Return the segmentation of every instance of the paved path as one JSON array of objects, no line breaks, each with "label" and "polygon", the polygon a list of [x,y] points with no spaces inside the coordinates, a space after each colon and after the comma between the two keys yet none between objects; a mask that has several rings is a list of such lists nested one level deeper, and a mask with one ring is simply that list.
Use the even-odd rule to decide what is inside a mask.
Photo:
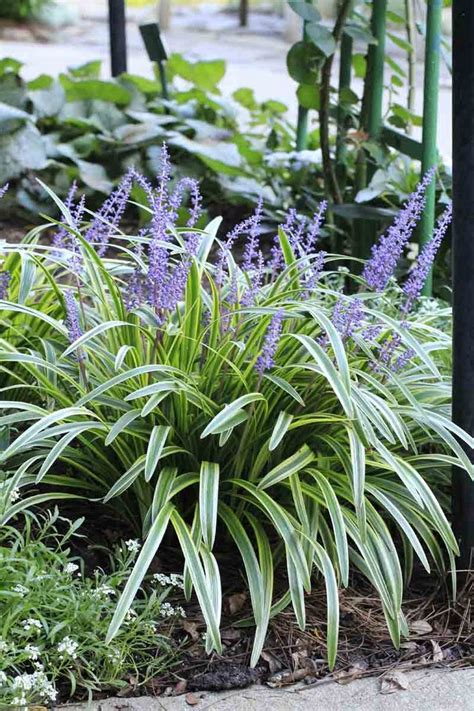
[{"label": "paved path", "polygon": [[[238,29],[235,15],[219,13],[207,6],[190,14],[190,10],[175,14],[171,29],[164,35],[169,51],[182,53],[193,59],[224,58],[227,64],[227,72],[222,84],[223,92],[227,94],[244,85],[253,88],[259,100],[276,98],[288,104],[292,118],[296,115],[296,85],[286,72],[286,55],[290,44],[283,38],[283,20],[279,17],[253,13],[249,29]],[[57,30],[54,42],[40,43],[29,40],[24,31],[4,33],[0,45],[1,56],[12,56],[26,63],[22,74],[29,79],[43,72],[55,75],[67,68],[98,58],[104,60],[104,73],[108,72],[108,30],[105,11],[105,3],[98,1],[93,12],[89,12],[89,6],[80,24]],[[131,11],[127,29],[129,69],[133,73],[151,75],[151,67],[143,47],[137,24],[154,19],[149,9]],[[451,98],[450,75],[443,65],[440,86],[440,116],[438,136],[440,152],[449,160],[451,153]],[[422,114],[422,93],[423,71],[420,63],[417,74],[417,113]],[[388,50],[392,56],[399,57],[401,51],[389,43]],[[335,64],[333,76],[336,83],[338,68]],[[356,89],[360,92],[360,82]]]},{"label": "paved path", "polygon": [[[155,699],[145,697],[133,699],[111,699],[90,705],[80,704],[58,707],[66,711],[152,711],[189,711],[192,707],[199,711],[305,711],[397,711],[401,710],[414,711],[474,711],[474,669],[452,671],[444,670],[415,671],[406,675],[408,689],[389,694],[380,694],[380,681],[373,678],[354,681],[346,685],[339,685],[333,682],[321,683],[313,687],[301,685],[284,689],[273,689],[263,686],[255,686],[245,690],[207,694],[197,693],[187,701],[185,696]],[[199,702],[193,706],[189,702]]]}]

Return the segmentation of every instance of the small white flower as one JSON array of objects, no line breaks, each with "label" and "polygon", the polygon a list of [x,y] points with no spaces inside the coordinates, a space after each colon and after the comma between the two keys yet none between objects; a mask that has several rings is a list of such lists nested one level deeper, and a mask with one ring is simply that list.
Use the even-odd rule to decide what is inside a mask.
[{"label": "small white flower", "polygon": [[180,606],[173,607],[169,602],[163,602],[160,607],[160,615],[165,618],[169,618],[177,616],[186,617],[184,609]]},{"label": "small white flower", "polygon": [[9,649],[9,645],[6,641],[1,638],[0,639],[0,653],[6,653]]},{"label": "small white flower", "polygon": [[116,649],[110,651],[107,655],[107,656],[111,661],[115,663],[119,663],[121,660],[121,654],[120,650]]},{"label": "small white flower", "polygon": [[42,626],[40,621],[36,619],[32,618],[28,618],[27,620],[22,621],[22,625],[25,630],[25,631],[29,631],[33,629],[36,631],[42,630]]},{"label": "small white flower", "polygon": [[152,576],[152,578],[155,582],[164,587],[169,586],[175,587],[184,590],[184,580],[182,575],[176,574],[166,575],[161,573],[157,573]]},{"label": "small white flower", "polygon": [[18,696],[20,697],[14,697],[12,700],[12,705],[15,706],[26,706],[27,700],[26,702],[26,697],[22,696]]},{"label": "small white flower", "polygon": [[125,617],[125,621],[130,621],[137,618],[137,612],[132,608],[130,608],[127,612]]},{"label": "small white flower", "polygon": [[6,672],[0,671],[0,685],[1,685],[5,684],[7,680],[7,677],[5,673]]},{"label": "small white flower", "polygon": [[95,590],[91,591],[92,596],[99,599],[102,598],[107,598],[112,596],[116,594],[113,588],[105,584],[98,586]]},{"label": "small white flower", "polygon": [[60,658],[63,659],[70,656],[73,660],[77,658],[77,649],[79,644],[70,637],[67,636],[58,644],[57,649],[60,654]]},{"label": "small white flower", "polygon": [[130,539],[125,542],[125,545],[129,552],[136,554],[140,550],[141,546],[139,540],[135,539]]},{"label": "small white flower", "polygon": [[68,562],[65,566],[63,571],[67,574],[72,574],[79,569],[79,565],[76,564],[71,562]]},{"label": "small white flower", "polygon": [[29,655],[32,660],[37,660],[40,654],[40,650],[37,646],[29,644],[28,643],[25,647],[25,652]]},{"label": "small white flower", "polygon": [[12,503],[16,501],[20,498],[20,490],[18,487],[14,487],[10,493],[10,494],[9,498]]},{"label": "small white flower", "polygon": [[17,593],[22,597],[23,597],[30,591],[26,587],[20,584],[18,584],[14,586],[13,591]]}]

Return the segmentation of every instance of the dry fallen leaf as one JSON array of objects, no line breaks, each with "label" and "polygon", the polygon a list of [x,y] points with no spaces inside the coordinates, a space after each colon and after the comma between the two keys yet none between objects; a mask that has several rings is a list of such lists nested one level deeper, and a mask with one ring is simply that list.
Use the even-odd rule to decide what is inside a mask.
[{"label": "dry fallen leaf", "polygon": [[185,699],[186,703],[191,706],[195,706],[199,704],[200,700],[196,695],[191,692],[190,692],[186,694]]},{"label": "dry fallen leaf", "polygon": [[200,637],[197,623],[185,619],[182,623],[182,627],[185,632],[190,635],[190,636],[193,641],[197,641]]},{"label": "dry fallen leaf", "polygon": [[434,640],[430,640],[433,648],[433,662],[439,662],[443,661],[444,655],[443,657],[443,652],[438,642]]},{"label": "dry fallen leaf", "polygon": [[267,662],[269,669],[270,674],[274,674],[282,669],[282,664],[278,658],[270,652],[263,650],[260,656]]},{"label": "dry fallen leaf", "polygon": [[399,671],[392,671],[394,672],[389,672],[382,678],[381,683],[380,694],[389,694],[394,693],[401,690],[405,690],[409,688],[409,682],[407,676],[403,672]]},{"label": "dry fallen leaf", "polygon": [[309,669],[301,669],[294,672],[288,670],[276,673],[271,678],[267,680],[266,685],[272,688],[276,688],[287,685],[293,684],[306,678],[309,674]]},{"label": "dry fallen leaf", "polygon": [[430,624],[427,620],[416,620],[409,623],[409,629],[416,634],[421,635],[425,634],[429,634],[432,630],[432,626]]},{"label": "dry fallen leaf", "polygon": [[176,696],[184,694],[186,690],[187,686],[187,681],[183,679],[179,680],[181,681],[178,681],[174,688],[173,692],[173,696]]},{"label": "dry fallen leaf", "polygon": [[226,598],[228,609],[231,616],[241,611],[247,599],[247,594],[243,592],[241,593],[236,593]]},{"label": "dry fallen leaf", "polygon": [[221,633],[221,637],[222,641],[227,642],[234,642],[240,640],[242,636],[242,632],[239,628],[228,627],[230,628],[223,629]]},{"label": "dry fallen leaf", "polygon": [[358,660],[348,669],[338,671],[333,674],[333,679],[338,683],[342,685],[347,684],[358,678],[360,678],[367,669],[368,668],[368,664],[367,660]]}]

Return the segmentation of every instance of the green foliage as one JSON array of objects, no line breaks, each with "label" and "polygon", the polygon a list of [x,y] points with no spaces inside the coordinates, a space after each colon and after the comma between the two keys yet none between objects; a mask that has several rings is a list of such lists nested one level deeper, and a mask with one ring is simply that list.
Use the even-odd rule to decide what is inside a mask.
[{"label": "green foliage", "polygon": [[82,559],[71,556],[70,544],[83,520],[72,523],[60,517],[56,509],[41,519],[26,515],[22,529],[3,526],[0,531],[0,562],[2,573],[0,587],[0,611],[2,623],[0,637],[0,703],[3,707],[39,703],[48,704],[56,699],[60,688],[62,695],[89,694],[105,690],[128,688],[130,676],[140,687],[172,664],[176,653],[168,639],[169,627],[180,613],[164,601],[171,588],[156,584],[136,600],[113,644],[105,645],[107,627],[136,556],[137,542],[131,540],[110,552],[103,548],[102,556],[109,560],[107,573],[97,568],[91,575],[86,571]]},{"label": "green foliage", "polygon": [[35,19],[40,10],[45,9],[50,2],[50,0],[2,0],[0,7],[0,17],[12,20],[27,21]]},{"label": "green foliage", "polygon": [[[473,446],[473,440],[450,422],[449,334],[436,324],[449,319],[449,310],[413,313],[407,330],[399,311],[399,291],[395,285],[382,297],[367,292],[360,278],[333,271],[330,257],[323,278],[316,286],[304,286],[316,255],[295,256],[283,229],[278,234],[285,265],[280,273],[268,267],[256,291],[252,271],[241,269],[225,248],[223,265],[210,259],[217,242],[218,220],[202,231],[170,227],[165,248],[173,265],[189,264],[186,288],[175,308],[167,311],[146,304],[127,310],[132,276],[145,278],[150,234],[146,229],[134,237],[111,228],[109,254],[102,259],[74,227],[70,227],[74,249],[80,251],[81,270],[77,272],[77,253],[45,245],[37,228],[19,245],[5,246],[5,268],[11,272],[9,299],[0,302],[2,325],[0,355],[3,396],[1,464],[4,468],[2,524],[40,502],[73,498],[101,500],[137,530],[145,541],[109,626],[108,640],[120,634],[128,609],[164,537],[175,536],[183,553],[185,593],[195,591],[207,625],[206,650],[220,650],[221,587],[220,552],[234,548],[249,588],[255,634],[252,665],[258,662],[270,618],[291,604],[300,627],[305,628],[305,594],[314,584],[326,586],[328,611],[327,637],[330,666],[335,664],[338,635],[338,589],[345,586],[353,570],[368,578],[380,597],[393,643],[398,647],[408,628],[402,610],[403,589],[412,572],[414,554],[426,569],[444,573],[446,558],[452,571],[457,544],[443,509],[450,505],[445,493],[453,463],[473,471],[454,435]],[[409,348],[414,356],[403,370],[393,373],[380,359],[381,344],[395,332],[400,338],[401,355]],[[343,336],[330,319],[339,300],[362,309],[362,320],[351,337]],[[75,291],[82,335],[70,344],[65,321],[65,291]],[[281,319],[281,332],[271,364],[258,368],[275,314]],[[183,255],[184,239],[191,233],[199,236],[199,247],[189,263]],[[370,339],[364,329],[376,325],[379,331]],[[341,294],[345,283],[358,297]],[[273,583],[287,579],[286,593]],[[12,504],[12,492],[20,491],[21,498]]]},{"label": "green foliage", "polygon": [[[157,173],[157,146],[165,140],[182,172],[199,177],[210,204],[228,201],[233,204],[250,205],[263,190],[267,203],[274,214],[291,201],[291,185],[299,176],[289,177],[267,165],[266,158],[276,149],[290,151],[294,142],[294,131],[284,115],[287,106],[276,101],[258,102],[251,90],[243,88],[235,92],[232,99],[223,99],[218,86],[225,72],[225,63],[219,60],[191,62],[173,53],[166,64],[168,79],[172,83],[170,101],[163,100],[159,77],[155,79],[126,74],[115,80],[104,81],[100,77],[100,62],[94,61],[68,71],[57,79],[42,74],[28,83],[21,78],[21,64],[10,58],[0,62],[0,185],[8,181],[16,187],[15,203],[30,213],[39,213],[46,207],[32,175],[33,170],[64,196],[71,181],[77,179],[96,205],[131,164],[151,178]],[[243,132],[240,124],[244,117],[249,127]],[[6,201],[1,207],[9,212],[11,205]]]}]

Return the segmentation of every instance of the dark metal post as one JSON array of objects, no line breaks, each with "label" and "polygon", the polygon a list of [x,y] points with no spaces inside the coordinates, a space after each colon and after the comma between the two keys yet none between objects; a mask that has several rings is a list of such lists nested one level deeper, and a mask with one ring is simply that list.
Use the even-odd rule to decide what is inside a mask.
[{"label": "dark metal post", "polygon": [[[474,436],[474,42],[474,3],[470,0],[453,0],[453,7],[453,255],[453,421]],[[464,470],[455,469],[453,473],[453,525],[461,550],[460,569],[466,569],[472,561],[472,552],[474,548],[474,484]],[[474,450],[465,447],[470,460],[474,462]]]},{"label": "dark metal post", "polygon": [[[424,174],[430,169],[437,164],[437,139],[439,84],[440,55],[441,51],[441,22],[442,0],[430,0],[427,9],[424,86],[423,109],[422,162],[422,173]],[[420,249],[431,239],[435,216],[435,199],[436,183],[434,179],[426,190],[426,203],[420,223]],[[432,296],[432,273],[431,271],[426,280],[423,290],[423,295]]]},{"label": "dark metal post", "polygon": [[110,42],[111,72],[113,77],[117,76],[127,71],[127,56],[126,37],[125,14],[125,0],[108,0],[109,6],[109,30]]},{"label": "dark metal post", "polygon": [[240,0],[239,7],[239,23],[241,27],[246,27],[248,24],[249,4],[249,0]]}]

